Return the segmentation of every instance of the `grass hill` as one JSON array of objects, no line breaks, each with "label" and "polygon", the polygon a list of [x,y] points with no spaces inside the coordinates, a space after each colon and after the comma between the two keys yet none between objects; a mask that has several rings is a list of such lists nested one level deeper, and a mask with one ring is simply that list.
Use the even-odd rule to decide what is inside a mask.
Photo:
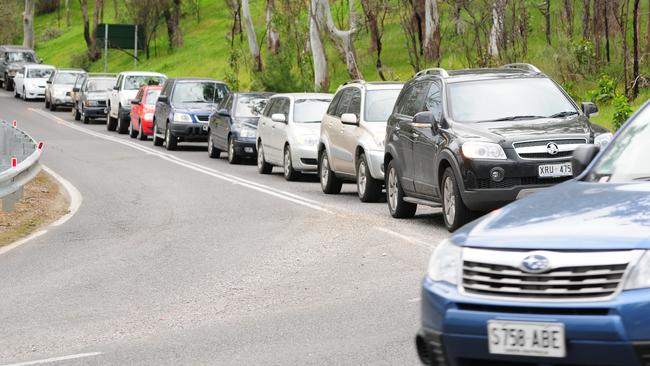
[{"label": "grass hill", "polygon": [[[168,48],[164,24],[160,26],[152,45],[150,59],[142,58],[136,69],[159,71],[170,76],[202,76],[224,79],[229,71],[230,46],[228,36],[232,23],[230,13],[224,0],[200,0],[200,22],[188,10],[184,16],[181,25],[184,38],[184,46],[173,51]],[[536,8],[539,1],[530,0],[528,9],[529,21],[528,56],[518,61],[533,63],[563,85],[578,102],[588,99],[598,87],[597,82],[600,73],[607,73],[615,80],[620,79],[622,72],[622,61],[617,51],[620,47],[620,37],[612,45],[614,57],[609,65],[605,65],[587,75],[567,78],[566,65],[571,63],[575,47],[567,38],[561,26],[560,11],[561,1],[552,1],[553,47],[546,46],[543,14]],[[35,20],[37,45],[36,50],[44,62],[61,67],[78,66],[83,63],[86,48],[83,37],[82,17],[78,1],[71,1],[71,28],[66,28],[63,12],[37,16]],[[382,59],[389,75],[394,79],[407,80],[413,74],[399,17],[396,11],[389,13],[386,19],[383,40],[384,47]],[[441,50],[442,54],[441,66],[450,69],[467,67],[462,45],[455,35],[451,10],[447,2],[441,2],[440,6],[442,38]],[[360,68],[366,80],[378,80],[374,53],[370,51],[370,36],[365,28],[360,31],[355,40]],[[325,40],[330,65],[331,91],[348,79],[344,64],[329,41]],[[109,72],[117,72],[136,68],[132,59],[120,50],[109,50]],[[251,0],[251,12],[255,23],[258,39],[264,48],[263,40],[265,29],[264,0]],[[112,2],[106,1],[104,21],[110,23],[128,23],[129,9],[120,1],[117,17]],[[238,76],[240,89],[246,90],[251,87],[252,77],[249,67],[252,63],[249,57],[242,59]],[[593,120],[611,129],[614,105],[600,104],[601,113]],[[575,1],[574,33],[580,35],[580,1]],[[640,95],[631,105],[635,109],[650,97],[650,91],[643,89]],[[85,66],[91,71],[103,71],[103,60]],[[245,36],[243,42],[236,45],[243,55],[248,55]],[[331,1],[336,13],[339,2]],[[644,8],[640,12],[646,16],[648,10]],[[620,81],[618,87],[619,93],[621,88]]]}]

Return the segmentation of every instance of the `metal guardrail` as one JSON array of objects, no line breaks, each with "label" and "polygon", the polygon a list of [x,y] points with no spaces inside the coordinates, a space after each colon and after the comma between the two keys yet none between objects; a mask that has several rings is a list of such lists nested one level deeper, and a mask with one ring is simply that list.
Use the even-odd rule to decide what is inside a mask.
[{"label": "metal guardrail", "polygon": [[16,122],[10,123],[0,120],[0,199],[2,199],[2,207],[3,211],[13,211],[16,202],[23,198],[23,187],[37,175],[41,169],[39,162],[43,145],[37,142],[27,134],[16,127]]}]

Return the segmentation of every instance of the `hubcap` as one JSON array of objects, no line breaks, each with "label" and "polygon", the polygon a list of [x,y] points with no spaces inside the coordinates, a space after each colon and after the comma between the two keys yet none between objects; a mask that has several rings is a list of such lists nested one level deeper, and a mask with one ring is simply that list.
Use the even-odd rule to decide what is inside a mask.
[{"label": "hubcap", "polygon": [[361,161],[359,165],[357,181],[358,188],[358,192],[360,196],[363,196],[365,193],[367,181],[366,172],[365,162]]},{"label": "hubcap", "polygon": [[328,163],[328,159],[326,154],[323,154],[322,158],[321,167],[321,175],[320,173],[321,179],[321,183],[323,187],[327,186],[328,180],[329,167]]},{"label": "hubcap", "polygon": [[208,142],[208,150],[211,155],[213,151],[213,141],[211,137],[209,137]]},{"label": "hubcap", "polygon": [[387,186],[388,194],[388,199],[390,206],[394,211],[397,205],[398,195],[397,179],[395,169],[391,168],[389,172],[388,181],[388,188]]},{"label": "hubcap", "polygon": [[234,158],[234,144],[232,138],[231,138],[229,142],[229,159],[232,161]]},{"label": "hubcap", "polygon": [[445,193],[443,194],[444,200],[444,213],[448,224],[453,226],[455,214],[455,197],[453,183],[451,177],[446,177],[443,188]]},{"label": "hubcap", "polygon": [[264,164],[263,148],[261,144],[260,143],[258,150],[257,161],[259,169],[260,168],[262,168]]},{"label": "hubcap", "polygon": [[171,139],[170,129],[168,125],[165,134],[166,142],[168,145]]},{"label": "hubcap", "polygon": [[284,160],[284,172],[285,176],[289,176],[290,169],[291,165],[291,160],[290,153],[289,149],[285,149]]}]

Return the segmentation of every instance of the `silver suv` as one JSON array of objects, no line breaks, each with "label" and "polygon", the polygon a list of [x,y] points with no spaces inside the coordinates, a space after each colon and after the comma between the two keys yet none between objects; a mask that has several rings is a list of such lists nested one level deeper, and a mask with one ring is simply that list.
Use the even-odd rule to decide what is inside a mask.
[{"label": "silver suv", "polygon": [[356,80],[345,83],[339,88],[326,113],[322,120],[318,151],[319,173],[322,190],[327,194],[339,194],[344,181],[357,182],[358,197],[364,202],[374,202],[379,200],[382,192],[384,176],[383,164],[386,124],[403,84],[387,82],[368,82]]}]

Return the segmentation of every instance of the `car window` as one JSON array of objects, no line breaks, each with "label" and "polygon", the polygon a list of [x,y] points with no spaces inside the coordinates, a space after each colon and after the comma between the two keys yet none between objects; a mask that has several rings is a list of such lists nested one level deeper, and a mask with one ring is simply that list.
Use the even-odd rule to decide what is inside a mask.
[{"label": "car window", "polygon": [[429,111],[433,112],[434,116],[435,116],[437,121],[441,121],[440,120],[442,113],[442,101],[441,88],[439,84],[435,82],[433,82],[430,87],[426,97],[424,105],[425,111]]},{"label": "car window", "polygon": [[172,87],[173,81],[166,81],[164,84],[161,95],[170,96],[170,92]]},{"label": "car window", "polygon": [[140,103],[142,102],[142,98],[144,93],[144,89],[140,89],[137,94],[134,100]]},{"label": "car window", "polygon": [[384,90],[375,90],[366,92],[366,96],[364,110],[365,115],[364,120],[367,122],[386,122],[390,116],[400,93],[401,89],[388,89]]},{"label": "car window", "polygon": [[160,76],[136,75],[130,75],[125,78],[123,90],[137,90],[143,86],[148,85],[161,85],[165,80],[165,78]]},{"label": "car window", "polygon": [[285,98],[275,98],[273,101],[273,103],[269,111],[269,115],[267,116],[271,117],[274,114],[278,113],[282,113],[281,110],[283,103],[284,105]]},{"label": "car window", "polygon": [[350,103],[348,106],[347,113],[351,113],[356,115],[357,117],[360,116],[361,106],[361,91],[357,88],[351,88],[350,97]]},{"label": "car window", "polygon": [[408,116],[413,116],[419,112],[423,111],[426,88],[430,85],[426,82],[418,82],[410,87],[402,98],[399,113]]},{"label": "car window", "polygon": [[340,100],[339,100],[336,111],[335,116],[340,118],[342,114],[347,113],[349,107],[352,99],[351,90],[348,88],[344,90]]},{"label": "car window", "polygon": [[533,117],[549,117],[559,113],[566,112],[578,114],[577,109],[571,101],[552,80],[545,78],[522,78],[514,79],[473,81],[448,84],[448,98],[451,115],[454,121],[461,122],[494,121],[528,116]]},{"label": "car window", "polygon": [[58,73],[57,73],[53,81],[53,83],[57,84],[74,85],[74,84],[77,79],[78,73],[62,72]]},{"label": "car window", "polygon": [[91,92],[96,91],[105,91],[110,90],[115,83],[114,79],[109,78],[107,79],[91,79],[87,80],[86,85],[86,90]]},{"label": "car window", "polygon": [[238,97],[235,109],[235,116],[244,118],[249,117],[259,117],[262,107],[260,107],[266,103],[266,98],[254,97]]},{"label": "car window", "polygon": [[331,116],[335,116],[337,107],[342,95],[345,90],[340,90],[335,96],[329,106],[327,112],[327,114]]},{"label": "car window", "polygon": [[271,100],[270,98],[264,110],[263,115],[263,116],[268,117],[272,116],[271,115],[271,112],[277,99],[273,98]]},{"label": "car window", "polygon": [[299,123],[320,123],[327,110],[332,99],[326,98],[321,98],[313,99],[296,99],[294,103],[294,108],[293,121]]},{"label": "car window", "polygon": [[34,54],[30,52],[8,52],[5,56],[7,61],[10,62],[36,62],[36,59]]},{"label": "car window", "polygon": [[156,102],[158,98],[161,93],[160,89],[152,89],[148,90],[146,95],[145,102],[146,105],[155,105]]}]

